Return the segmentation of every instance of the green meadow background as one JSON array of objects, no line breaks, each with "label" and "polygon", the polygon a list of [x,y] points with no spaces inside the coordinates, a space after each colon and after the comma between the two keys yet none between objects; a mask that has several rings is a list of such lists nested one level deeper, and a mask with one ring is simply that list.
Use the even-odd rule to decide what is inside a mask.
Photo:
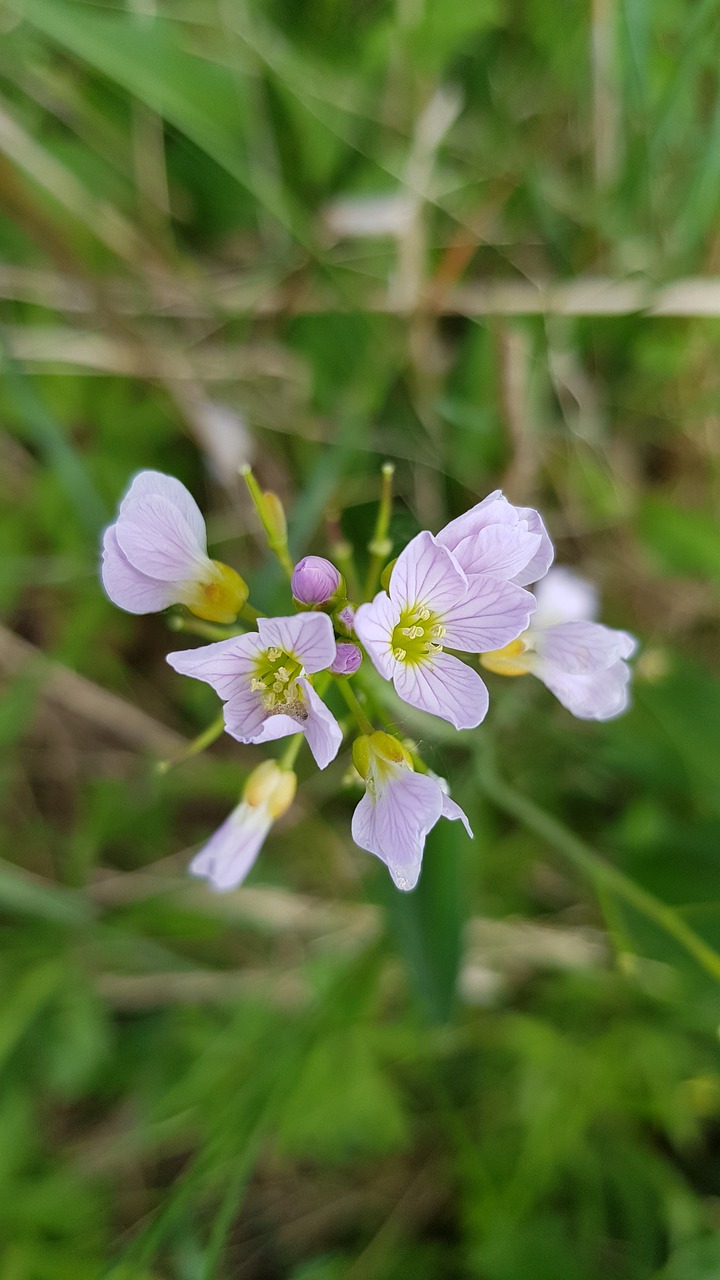
[{"label": "green meadow background", "polygon": [[[150,0],[1,0],[0,42],[0,1276],[6,1280],[716,1280],[720,1273],[720,208],[719,0]],[[179,640],[167,617],[131,618],[110,605],[97,583],[98,539],[134,471],[151,466],[180,476],[207,512],[211,548],[247,576],[258,608],[286,611],[287,589],[263,542],[236,470],[246,460],[286,504],[295,555],[349,540],[364,570],[384,459],[396,462],[395,545],[458,514],[495,487],[543,510],[561,560],[600,584],[606,621],[639,635],[632,711],[607,725],[574,721],[536,680],[491,677],[491,713],[480,731],[458,735],[411,714],[405,724],[471,814],[475,841],[447,822],[431,835],[418,892],[396,895],[381,864],[351,845],[347,751],[322,775],[301,755],[299,800],[270,838],[246,889],[221,897],[185,876],[189,857],[230,810],[258,753],[225,739],[197,758],[160,772],[218,713],[212,691],[172,673],[163,657]]]}]

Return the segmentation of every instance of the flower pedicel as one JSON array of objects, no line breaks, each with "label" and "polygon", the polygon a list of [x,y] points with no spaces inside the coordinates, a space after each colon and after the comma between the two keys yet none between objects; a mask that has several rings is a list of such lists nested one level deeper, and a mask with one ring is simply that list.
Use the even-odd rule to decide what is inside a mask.
[{"label": "flower pedicel", "polygon": [[484,669],[507,676],[535,674],[576,717],[605,720],[626,709],[634,637],[598,624],[595,589],[568,569],[552,568],[553,547],[538,511],[514,506],[497,490],[435,535],[424,530],[409,542],[387,573],[387,589],[372,595],[373,582],[393,550],[387,536],[392,469],[383,469],[383,495],[364,601],[347,600],[344,577],[328,559],[309,555],[293,566],[288,550],[284,513],[277,495],[262,492],[248,468],[243,472],[270,545],[287,574],[296,613],[267,619],[249,606],[247,585],[235,570],[208,557],[204,520],[192,496],[177,479],[150,470],[135,477],[103,539],[102,581],[110,600],[132,613],[149,613],[180,604],[203,622],[177,620],[180,629],[223,637],[210,644],[167,655],[174,670],[210,684],[222,700],[225,731],[240,742],[256,744],[290,738],[280,761],[265,760],[249,777],[239,804],[191,863],[190,870],[220,891],[237,887],[249,872],[271,827],[291,805],[297,784],[292,765],[302,740],[307,742],[318,768],[325,769],[339,752],[345,731],[321,696],[333,684],[360,728],[353,744],[353,762],[365,789],[352,817],[353,840],[385,863],[398,889],[411,890],[419,879],[426,836],[441,817],[461,821],[472,837],[467,818],[446,787],[396,733],[375,727],[368,714],[369,692],[353,680],[363,680],[363,653],[406,704],[450,722],[457,729],[475,729],[488,713],[489,691],[475,668],[458,654],[477,655]]}]

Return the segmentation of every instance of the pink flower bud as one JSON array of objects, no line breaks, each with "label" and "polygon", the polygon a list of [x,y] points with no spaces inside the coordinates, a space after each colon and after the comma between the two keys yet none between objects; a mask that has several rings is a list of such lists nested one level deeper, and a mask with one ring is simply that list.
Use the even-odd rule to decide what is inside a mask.
[{"label": "pink flower bud", "polygon": [[362,653],[358,646],[352,643],[338,642],[335,659],[330,667],[332,674],[340,676],[351,676],[358,670],[362,662]]},{"label": "pink flower bud", "polygon": [[335,566],[326,559],[316,556],[306,556],[296,565],[291,578],[291,588],[294,599],[305,605],[321,605],[326,603],[335,595],[342,581],[341,575]]}]

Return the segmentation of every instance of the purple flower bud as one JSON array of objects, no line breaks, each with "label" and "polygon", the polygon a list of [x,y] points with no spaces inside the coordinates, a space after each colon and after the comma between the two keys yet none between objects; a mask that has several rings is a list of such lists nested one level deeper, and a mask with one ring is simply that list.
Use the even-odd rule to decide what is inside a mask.
[{"label": "purple flower bud", "polygon": [[330,668],[332,674],[340,676],[351,676],[358,670],[362,662],[362,652],[357,645],[347,642],[338,642],[336,656]]},{"label": "purple flower bud", "polygon": [[354,630],[355,609],[351,604],[347,604],[334,615],[337,622],[340,628],[345,630],[348,635],[352,635]]},{"label": "purple flower bud", "polygon": [[303,558],[295,567],[291,579],[291,588],[294,599],[305,605],[321,605],[327,603],[337,591],[342,581],[341,574],[333,564],[324,558],[312,555]]}]

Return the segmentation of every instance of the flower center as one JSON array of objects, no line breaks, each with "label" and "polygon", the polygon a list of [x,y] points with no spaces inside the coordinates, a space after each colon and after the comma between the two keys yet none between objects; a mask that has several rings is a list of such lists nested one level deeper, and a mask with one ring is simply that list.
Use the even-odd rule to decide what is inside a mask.
[{"label": "flower center", "polygon": [[402,612],[399,620],[393,631],[391,640],[393,656],[397,661],[413,664],[423,662],[434,653],[441,651],[442,647],[438,642],[445,636],[445,629],[438,614],[434,613],[426,606],[417,603]]},{"label": "flower center", "polygon": [[307,719],[307,713],[303,693],[296,680],[302,669],[301,664],[292,656],[274,646],[260,654],[256,662],[256,673],[250,683],[251,691],[260,693],[264,709],[270,714],[285,713],[296,719]]},{"label": "flower center", "polygon": [[530,645],[528,636],[527,644],[523,637],[519,637],[499,650],[486,652],[479,656],[480,664],[486,669],[500,675],[512,677],[528,674],[531,668]]}]

